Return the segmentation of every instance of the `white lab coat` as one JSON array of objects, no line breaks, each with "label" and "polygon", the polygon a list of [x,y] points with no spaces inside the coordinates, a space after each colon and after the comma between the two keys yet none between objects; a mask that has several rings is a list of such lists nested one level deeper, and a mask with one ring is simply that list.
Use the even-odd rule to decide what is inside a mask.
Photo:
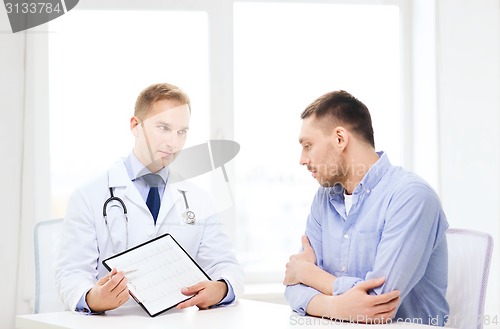
[{"label": "white lab coat", "polygon": [[[126,238],[126,226],[122,207],[107,206],[108,223],[116,251],[111,243],[103,216],[103,204],[110,196],[109,186],[113,188],[114,195],[122,199],[128,209],[128,248],[132,247],[165,233],[170,233],[213,280],[224,279],[230,282],[237,299],[243,290],[243,272],[234,255],[230,239],[223,231],[223,224],[212,199],[209,194],[186,181],[171,184],[167,183],[158,216],[156,226],[148,208],[128,174],[123,160],[118,160],[109,171],[109,185],[107,172],[88,184],[77,189],[70,198],[60,240],[58,244],[56,259],[56,279],[62,300],[69,310],[75,310],[77,303],[84,294],[93,287],[97,280],[109,273],[102,264],[102,260],[116,253],[125,250]],[[195,225],[187,224],[181,219],[185,209],[184,199],[178,189],[185,190],[190,209],[196,213]],[[118,205],[115,201],[111,205]]]}]

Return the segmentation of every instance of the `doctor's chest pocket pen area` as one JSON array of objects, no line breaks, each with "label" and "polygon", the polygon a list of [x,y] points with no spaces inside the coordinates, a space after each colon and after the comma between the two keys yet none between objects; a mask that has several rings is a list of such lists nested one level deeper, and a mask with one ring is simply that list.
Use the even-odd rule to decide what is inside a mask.
[{"label": "doctor's chest pocket pen area", "polygon": [[168,225],[163,233],[167,233],[171,234],[184,249],[191,255],[196,255],[200,246],[199,241],[203,241],[203,237],[204,227],[198,223],[197,225],[184,225],[182,226],[178,225],[172,226]]}]

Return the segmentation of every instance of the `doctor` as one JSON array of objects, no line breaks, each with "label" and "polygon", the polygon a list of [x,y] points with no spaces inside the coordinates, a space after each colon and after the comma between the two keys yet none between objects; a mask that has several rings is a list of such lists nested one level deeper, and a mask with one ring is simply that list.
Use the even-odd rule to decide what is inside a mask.
[{"label": "doctor", "polygon": [[102,266],[102,260],[167,232],[171,234],[212,279],[181,290],[184,295],[194,297],[178,305],[178,309],[196,305],[200,309],[232,303],[243,291],[243,272],[233,253],[230,239],[224,234],[221,219],[209,195],[186,181],[176,179],[177,183],[169,183],[169,178],[176,174],[169,171],[168,165],[173,161],[184,146],[189,128],[191,111],[189,97],[176,86],[164,83],[151,85],[139,95],[136,101],[134,115],[130,120],[130,128],[135,140],[134,148],[127,158],[120,159],[106,172],[96,179],[77,189],[70,198],[57,251],[56,270],[56,279],[62,300],[69,309],[90,314],[114,309],[126,303],[129,298],[126,274],[114,268],[110,273]]}]

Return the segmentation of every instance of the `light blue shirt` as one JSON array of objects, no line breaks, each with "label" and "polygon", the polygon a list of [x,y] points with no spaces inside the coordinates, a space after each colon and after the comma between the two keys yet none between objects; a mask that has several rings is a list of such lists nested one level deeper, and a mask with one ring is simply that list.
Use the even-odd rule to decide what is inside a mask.
[{"label": "light blue shirt", "polygon": [[[131,152],[124,162],[129,177],[139,192],[143,200],[146,202],[147,198],[150,188],[142,176],[152,172],[140,162],[135,155],[134,152]],[[161,200],[163,196],[168,179],[169,173],[168,167],[163,167],[162,169],[155,173],[159,175],[162,179],[158,186],[158,192]]]},{"label": "light blue shirt", "polygon": [[[131,152],[124,162],[129,177],[139,192],[145,203],[150,188],[142,176],[152,172],[144,166],[137,158],[133,152]],[[229,281],[222,278],[221,280],[227,284],[228,291],[225,297],[217,304],[214,306],[222,306],[231,304],[235,299],[234,291]],[[158,185],[158,190],[161,200],[162,198],[168,181],[169,173],[168,167],[165,167],[156,173],[162,178],[162,182]],[[89,314],[97,314],[99,313],[90,311],[90,308],[86,302],[86,294],[84,294],[77,303],[76,310],[77,311]]]},{"label": "light blue shirt", "polygon": [[[443,326],[449,314],[449,307],[445,298],[447,283],[447,247],[445,234],[448,224],[437,195],[427,183],[416,175],[396,166],[391,165],[387,156],[380,151],[379,159],[369,170],[352,194],[352,208],[347,216],[344,201],[344,189],[340,184],[329,188],[320,187],[316,193],[306,225],[306,233],[314,250],[319,267],[337,277],[333,289],[333,295],[343,294],[360,282],[374,278],[386,277],[386,282],[369,293],[378,295],[395,290],[400,290],[401,303],[393,321],[397,319],[427,324]],[[320,292],[312,288],[300,284],[286,287],[285,295],[292,308],[303,316],[311,299]]]}]

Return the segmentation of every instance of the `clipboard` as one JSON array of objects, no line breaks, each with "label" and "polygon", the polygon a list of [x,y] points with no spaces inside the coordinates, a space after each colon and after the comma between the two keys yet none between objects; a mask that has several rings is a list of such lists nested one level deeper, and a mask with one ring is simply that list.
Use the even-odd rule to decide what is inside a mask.
[{"label": "clipboard", "polygon": [[110,271],[114,268],[124,272],[128,280],[129,293],[151,318],[164,312],[193,297],[181,294],[181,288],[193,285],[199,282],[211,279],[195,261],[170,234],[166,233],[151,240],[103,260],[103,265]]}]

